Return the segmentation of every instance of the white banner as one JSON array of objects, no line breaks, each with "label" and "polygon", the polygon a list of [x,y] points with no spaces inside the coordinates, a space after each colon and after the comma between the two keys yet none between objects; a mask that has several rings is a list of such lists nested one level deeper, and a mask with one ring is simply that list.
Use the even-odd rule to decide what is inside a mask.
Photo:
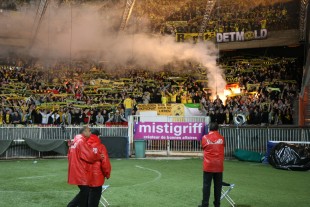
[{"label": "white banner", "polygon": [[260,29],[262,30],[258,30],[243,32],[232,32],[220,33],[216,33],[216,40],[218,43],[229,42],[237,42],[255,40],[266,39],[268,34],[268,33],[267,29]]}]

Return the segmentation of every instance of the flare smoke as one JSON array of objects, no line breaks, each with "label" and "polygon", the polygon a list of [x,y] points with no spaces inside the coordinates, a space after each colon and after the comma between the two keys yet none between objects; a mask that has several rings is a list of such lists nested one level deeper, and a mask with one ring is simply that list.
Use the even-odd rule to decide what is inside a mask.
[{"label": "flare smoke", "polygon": [[[78,58],[81,56],[86,55],[96,61],[106,60],[110,66],[116,65],[121,66],[128,64],[128,60],[133,59],[135,64],[141,66],[146,69],[159,69],[165,65],[173,63],[177,61],[191,61],[203,64],[207,69],[208,75],[209,87],[214,91],[223,91],[226,83],[223,77],[222,71],[216,63],[217,50],[212,42],[194,45],[187,43],[176,43],[173,37],[169,36],[156,36],[144,33],[137,29],[136,18],[132,17],[132,23],[127,33],[119,34],[118,29],[121,19],[123,8],[105,9],[97,5],[64,6],[60,7],[50,4],[47,9],[44,17],[36,40],[30,51],[24,48],[14,52],[24,52],[40,59]],[[36,7],[24,9],[21,13],[11,14],[4,19],[7,29],[5,33],[6,37],[13,38],[24,43],[30,42]],[[139,28],[149,26],[139,24]]]}]

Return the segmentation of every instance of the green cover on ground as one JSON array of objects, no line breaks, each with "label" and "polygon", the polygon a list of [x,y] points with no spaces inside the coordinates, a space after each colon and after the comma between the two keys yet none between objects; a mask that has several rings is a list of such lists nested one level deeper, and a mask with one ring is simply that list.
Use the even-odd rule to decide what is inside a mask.
[{"label": "green cover on ground", "polygon": [[234,155],[238,160],[243,161],[258,162],[262,162],[262,160],[264,156],[262,153],[261,153],[250,151],[240,149],[236,149],[234,153]]},{"label": "green cover on ground", "polygon": [[12,140],[0,140],[0,155],[4,153],[10,146],[12,142]]},{"label": "green cover on ground", "polygon": [[27,145],[32,149],[43,152],[53,151],[61,154],[66,155],[68,149],[66,141],[62,139],[52,140],[50,139],[46,140],[34,139],[26,139],[26,138],[24,139]]}]

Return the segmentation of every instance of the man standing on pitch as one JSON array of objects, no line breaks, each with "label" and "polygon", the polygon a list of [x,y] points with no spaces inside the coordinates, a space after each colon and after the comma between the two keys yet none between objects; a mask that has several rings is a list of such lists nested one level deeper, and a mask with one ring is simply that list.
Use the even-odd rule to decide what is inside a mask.
[{"label": "man standing on pitch", "polygon": [[77,207],[75,206],[83,207],[88,207],[89,183],[89,176],[91,168],[91,164],[96,163],[94,162],[99,161],[104,158],[104,154],[97,153],[97,150],[88,145],[87,140],[91,134],[89,127],[86,126],[81,129],[80,134],[75,137],[73,142],[69,149],[68,158],[69,165],[68,168],[68,183],[73,185],[77,185],[81,191],[77,194],[74,198],[66,207]]},{"label": "man standing on pitch", "polygon": [[225,141],[223,136],[219,134],[218,129],[218,124],[213,122],[210,125],[210,132],[206,135],[203,136],[202,141],[202,147],[204,151],[203,166],[203,197],[202,204],[198,207],[209,207],[210,188],[212,179],[214,183],[214,207],[220,207],[220,202],[222,186],[223,173],[224,153]]},{"label": "man standing on pitch", "polygon": [[110,177],[111,170],[111,166],[108,154],[106,147],[102,144],[100,139],[99,137],[100,133],[98,130],[94,129],[92,130],[92,134],[90,137],[87,141],[92,147],[98,149],[98,153],[103,154],[104,154],[104,159],[100,161],[98,161],[93,164],[92,165],[92,169],[90,175],[90,179],[89,183],[90,191],[88,201],[88,207],[98,207],[99,205],[101,195],[102,191],[102,187],[105,181],[105,178],[109,179]]}]

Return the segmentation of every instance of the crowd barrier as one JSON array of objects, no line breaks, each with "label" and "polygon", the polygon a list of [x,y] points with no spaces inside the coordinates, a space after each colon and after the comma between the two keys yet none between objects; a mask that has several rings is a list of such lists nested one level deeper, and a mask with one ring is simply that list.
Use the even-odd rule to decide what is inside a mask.
[{"label": "crowd barrier", "polygon": [[[236,149],[242,149],[261,153],[265,153],[267,149],[267,141],[276,141],[303,142],[310,142],[310,128],[306,128],[278,127],[250,127],[220,126],[219,132],[224,136],[226,144],[225,149],[225,157],[229,158],[233,157],[233,154]],[[182,140],[183,141],[175,140],[168,141],[156,140],[148,140],[146,146],[146,152],[150,153],[159,154],[166,154],[170,155],[186,153],[201,154],[202,151],[200,141]]]},{"label": "crowd barrier", "polygon": [[[10,147],[4,153],[0,154],[0,158],[4,159],[13,158],[22,158],[45,157],[60,157],[65,156],[59,154],[55,152],[40,152],[32,149],[26,144],[24,139],[29,139],[52,140],[58,140],[62,139],[65,140],[72,139],[77,134],[79,134],[80,126],[24,126],[6,126],[2,125],[0,128],[0,141],[5,140],[12,140]],[[99,126],[91,127],[99,130],[102,136],[111,137],[128,137],[128,126],[112,126]]]},{"label": "crowd barrier", "polygon": [[[264,153],[266,152],[267,142],[272,141],[308,142],[310,142],[310,128],[303,128],[288,126],[275,127],[247,126],[242,127],[230,126],[221,126],[219,130],[221,134],[225,137],[226,142],[225,153],[225,157],[233,157],[234,149],[241,149]],[[51,152],[40,152],[33,150],[26,145],[23,139],[27,138],[30,139],[68,139],[73,138],[75,134],[78,134],[80,127],[36,127],[0,127],[0,140],[14,140],[8,150],[0,156],[0,158],[28,157],[57,156],[60,156]],[[201,149],[200,141],[186,140],[175,140],[171,141],[163,140],[148,140],[146,143],[146,154],[161,154],[165,155],[184,154],[188,153],[195,155],[201,154],[202,150]],[[133,128],[129,123],[129,127],[106,127],[108,126],[95,127],[100,131],[102,136],[117,137],[128,137],[131,145],[129,150],[132,155],[133,151],[133,133]],[[174,119],[174,121],[184,121],[182,120],[178,120]]]},{"label": "crowd barrier", "polygon": [[[0,140],[19,140],[24,138],[45,139],[70,139],[74,137],[78,133],[81,128],[80,126],[34,126],[26,127],[22,126],[18,127],[10,126],[2,126],[0,129]],[[107,136],[128,136],[128,126],[95,126],[91,128],[95,128],[100,131],[102,135]]]}]

